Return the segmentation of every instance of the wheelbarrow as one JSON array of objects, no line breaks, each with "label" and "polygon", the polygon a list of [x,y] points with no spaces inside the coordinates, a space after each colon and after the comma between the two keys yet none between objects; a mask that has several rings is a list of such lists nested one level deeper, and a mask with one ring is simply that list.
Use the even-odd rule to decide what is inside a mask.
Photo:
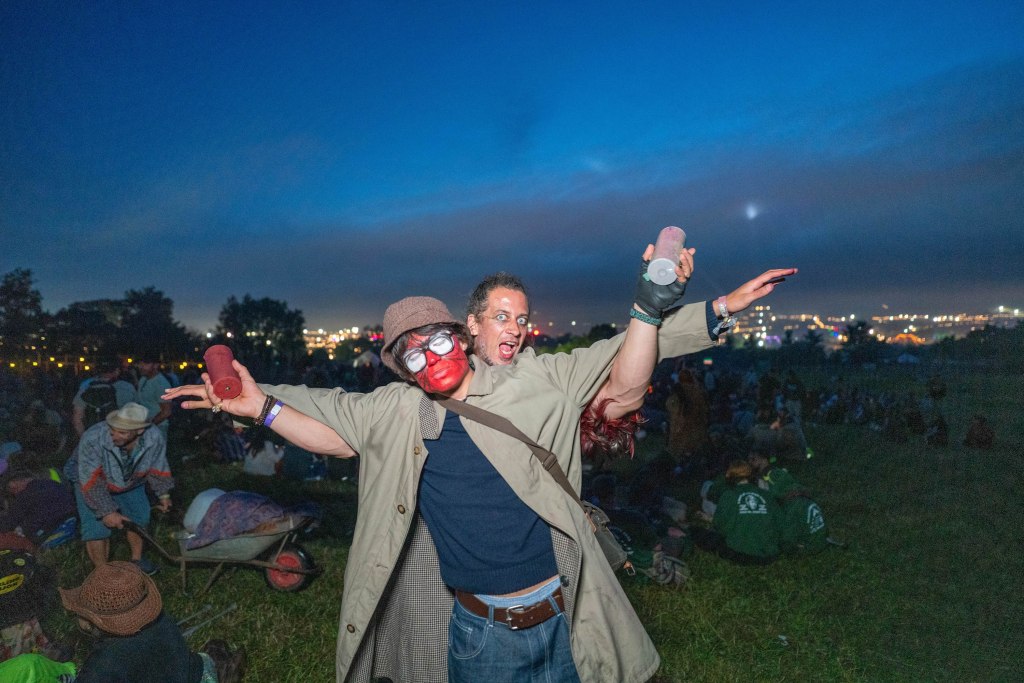
[{"label": "wheelbarrow", "polygon": [[146,530],[131,522],[125,524],[151,545],[168,561],[179,565],[183,591],[187,591],[187,567],[191,564],[210,564],[217,565],[200,593],[205,593],[228,565],[245,565],[263,569],[266,582],[273,589],[285,592],[295,592],[304,588],[322,569],[316,566],[312,556],[295,541],[298,532],[310,524],[314,518],[306,516],[290,515],[282,518],[272,525],[263,527],[259,530],[219,540],[200,548],[190,549],[186,547],[187,541],[195,535],[183,529],[172,533],[179,546],[179,555],[171,554],[157,542]]}]

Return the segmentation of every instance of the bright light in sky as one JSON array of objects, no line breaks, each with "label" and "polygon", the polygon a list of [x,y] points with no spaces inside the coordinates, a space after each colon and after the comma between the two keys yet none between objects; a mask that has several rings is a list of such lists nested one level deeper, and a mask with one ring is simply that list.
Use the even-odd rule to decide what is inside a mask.
[{"label": "bright light in sky", "polygon": [[748,203],[745,210],[745,213],[748,220],[752,220],[756,218],[759,214],[760,210],[758,206],[752,203]]}]

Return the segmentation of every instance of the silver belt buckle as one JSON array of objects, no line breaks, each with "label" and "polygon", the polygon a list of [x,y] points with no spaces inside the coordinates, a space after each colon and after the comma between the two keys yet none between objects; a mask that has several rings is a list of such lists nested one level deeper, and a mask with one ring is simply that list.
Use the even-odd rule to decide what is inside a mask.
[{"label": "silver belt buckle", "polygon": [[513,611],[518,610],[522,613],[525,611],[526,606],[521,604],[510,607],[506,609],[506,619],[505,617],[506,626],[511,630],[520,630],[520,627],[512,625]]}]

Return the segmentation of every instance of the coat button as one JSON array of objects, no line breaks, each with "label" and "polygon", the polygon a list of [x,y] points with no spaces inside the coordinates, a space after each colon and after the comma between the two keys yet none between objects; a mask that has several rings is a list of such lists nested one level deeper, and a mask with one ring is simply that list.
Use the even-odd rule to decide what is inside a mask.
[{"label": "coat button", "polygon": [[420,455],[421,451],[421,447],[417,446],[415,446],[413,450],[414,455]]},{"label": "coat button", "polygon": [[346,625],[346,630],[350,633],[354,633],[355,629],[354,625],[350,624]]},{"label": "coat button", "polygon": [[397,511],[398,510],[400,514],[405,514],[406,510],[405,506],[401,504],[400,503],[397,507]]}]

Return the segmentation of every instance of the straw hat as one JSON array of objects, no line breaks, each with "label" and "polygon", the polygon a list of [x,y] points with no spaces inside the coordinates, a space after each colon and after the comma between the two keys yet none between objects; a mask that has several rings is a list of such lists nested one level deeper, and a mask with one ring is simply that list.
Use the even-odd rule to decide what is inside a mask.
[{"label": "straw hat", "polygon": [[387,367],[402,376],[401,366],[392,354],[391,350],[396,340],[404,333],[427,325],[446,323],[459,323],[440,300],[432,297],[416,296],[405,298],[389,306],[385,313],[383,323],[384,343],[381,358]]},{"label": "straw hat", "polygon": [[148,418],[148,411],[143,405],[134,402],[130,402],[115,410],[107,414],[106,421],[109,426],[115,429],[126,431],[131,431],[140,429],[144,429],[150,425]]},{"label": "straw hat", "polygon": [[162,599],[156,584],[132,562],[114,561],[98,567],[88,576],[79,588],[59,589],[62,603],[65,608],[90,622],[106,633],[123,636],[133,635],[155,620],[162,610]]}]

